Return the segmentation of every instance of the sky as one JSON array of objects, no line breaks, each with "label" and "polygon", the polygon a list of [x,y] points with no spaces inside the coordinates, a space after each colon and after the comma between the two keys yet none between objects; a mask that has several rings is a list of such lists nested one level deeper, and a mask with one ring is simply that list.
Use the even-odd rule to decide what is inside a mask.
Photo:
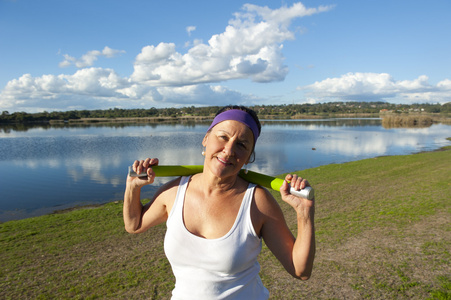
[{"label": "sky", "polygon": [[447,0],[418,1],[388,0],[312,0],[303,2],[267,0],[253,2],[234,0],[159,1],[149,0],[0,0],[0,111],[32,113],[46,111],[84,110],[118,108],[155,108],[238,104],[245,105],[269,105],[317,103],[336,101],[384,101],[403,104],[424,103],[446,103],[451,101],[451,1]]}]

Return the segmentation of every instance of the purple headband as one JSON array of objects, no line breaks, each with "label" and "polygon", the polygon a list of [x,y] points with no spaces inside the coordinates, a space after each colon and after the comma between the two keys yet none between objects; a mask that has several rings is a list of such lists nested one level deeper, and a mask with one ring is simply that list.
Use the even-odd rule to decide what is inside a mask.
[{"label": "purple headband", "polygon": [[254,144],[255,144],[260,133],[256,122],[251,115],[244,111],[236,109],[232,109],[223,112],[216,116],[207,131],[207,132],[211,130],[214,126],[221,122],[228,120],[234,120],[242,123],[249,127],[253,133],[254,139]]}]

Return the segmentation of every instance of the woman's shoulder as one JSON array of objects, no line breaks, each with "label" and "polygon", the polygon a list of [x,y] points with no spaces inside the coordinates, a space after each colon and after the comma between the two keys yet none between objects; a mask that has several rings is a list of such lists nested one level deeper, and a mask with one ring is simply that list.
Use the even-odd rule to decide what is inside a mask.
[{"label": "woman's shoulder", "polygon": [[254,194],[254,204],[253,206],[254,210],[254,214],[256,213],[261,218],[265,219],[269,217],[272,218],[276,214],[280,214],[281,209],[277,201],[271,193],[265,188],[260,186],[256,186]]},{"label": "woman's shoulder", "polygon": [[256,186],[255,188],[252,206],[251,207],[251,217],[254,229],[258,236],[262,237],[262,228],[268,221],[276,219],[280,219],[281,213],[281,209],[275,198],[273,196],[266,188],[260,186]]}]

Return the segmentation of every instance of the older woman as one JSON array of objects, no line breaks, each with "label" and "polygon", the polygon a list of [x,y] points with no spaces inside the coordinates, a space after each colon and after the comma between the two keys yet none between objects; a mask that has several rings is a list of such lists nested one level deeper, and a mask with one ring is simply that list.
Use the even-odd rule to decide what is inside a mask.
[{"label": "older woman", "polygon": [[298,190],[310,185],[307,181],[295,175],[287,175],[280,191],[282,199],[294,208],[297,214],[298,225],[297,236],[293,236],[287,225],[279,205],[270,193],[265,189],[250,183],[238,176],[240,169],[251,160],[257,139],[260,134],[261,126],[255,112],[245,107],[229,106],[219,111],[202,141],[205,156],[203,172],[187,177],[178,178],[161,187],[151,202],[144,206],[140,203],[140,191],[143,186],[153,183],[155,175],[151,167],[158,164],[157,157],[134,162],[133,168],[136,173],[147,172],[147,177],[128,177],[124,199],[123,216],[126,230],[131,233],[139,233],[166,221],[167,227],[164,243],[165,253],[170,263],[176,279],[175,288],[172,293],[172,299],[267,299],[269,295],[268,290],[263,286],[258,274],[260,269],[257,257],[261,250],[263,239],[268,247],[289,273],[296,278],[307,280],[311,274],[315,252],[314,223],[314,201],[294,196],[289,193],[290,185]]}]

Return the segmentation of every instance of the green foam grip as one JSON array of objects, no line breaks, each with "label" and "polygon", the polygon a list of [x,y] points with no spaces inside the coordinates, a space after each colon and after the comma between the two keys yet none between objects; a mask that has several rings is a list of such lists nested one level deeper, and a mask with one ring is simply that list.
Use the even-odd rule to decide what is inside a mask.
[{"label": "green foam grip", "polygon": [[182,176],[187,176],[195,174],[200,173],[204,170],[202,165],[167,165],[165,166],[153,166],[152,168],[155,173],[156,176],[159,177]]}]

